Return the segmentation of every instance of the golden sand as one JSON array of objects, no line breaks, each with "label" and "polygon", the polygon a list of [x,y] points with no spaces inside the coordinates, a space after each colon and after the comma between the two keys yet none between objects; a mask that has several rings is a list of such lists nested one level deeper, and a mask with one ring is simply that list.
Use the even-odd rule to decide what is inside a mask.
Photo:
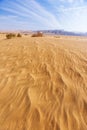
[{"label": "golden sand", "polygon": [[8,39],[1,39],[0,42],[0,130],[87,130],[87,39],[75,37],[62,37],[58,38],[53,36],[53,37],[47,36],[49,37],[35,38],[27,37]]}]

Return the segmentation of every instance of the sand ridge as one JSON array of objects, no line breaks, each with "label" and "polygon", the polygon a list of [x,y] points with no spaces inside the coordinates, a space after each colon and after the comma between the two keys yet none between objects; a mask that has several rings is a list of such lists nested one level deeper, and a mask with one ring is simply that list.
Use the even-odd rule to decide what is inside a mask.
[{"label": "sand ridge", "polygon": [[0,41],[0,130],[87,130],[87,43],[85,40],[81,40],[64,38],[49,37],[35,38],[28,37],[30,38],[22,37],[24,38],[16,38],[8,40],[4,39]]}]

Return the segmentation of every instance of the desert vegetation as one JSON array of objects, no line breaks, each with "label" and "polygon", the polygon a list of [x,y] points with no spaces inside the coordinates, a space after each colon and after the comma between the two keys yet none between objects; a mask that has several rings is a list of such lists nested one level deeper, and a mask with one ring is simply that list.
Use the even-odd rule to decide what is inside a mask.
[{"label": "desert vegetation", "polygon": [[42,32],[39,32],[32,34],[32,37],[43,37],[43,33]]},{"label": "desert vegetation", "polygon": [[21,37],[23,36],[19,33],[18,32],[17,37]]},{"label": "desert vegetation", "polygon": [[12,33],[8,33],[10,34],[6,34],[6,38],[9,39],[14,38],[12,37],[16,37],[16,34]]},{"label": "desert vegetation", "polygon": [[6,38],[9,39],[16,37],[22,37],[22,36],[19,32],[17,35],[14,33],[8,33],[7,35],[6,33]]}]

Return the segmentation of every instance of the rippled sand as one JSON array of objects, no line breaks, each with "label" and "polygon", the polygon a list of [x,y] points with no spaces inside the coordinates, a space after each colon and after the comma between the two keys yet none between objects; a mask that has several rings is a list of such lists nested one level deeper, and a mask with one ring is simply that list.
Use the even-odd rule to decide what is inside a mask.
[{"label": "rippled sand", "polygon": [[82,38],[64,37],[59,38],[55,37],[46,37],[38,38],[25,37],[21,38],[16,38],[8,40],[4,39],[0,39],[0,130],[87,130],[87,39]]}]

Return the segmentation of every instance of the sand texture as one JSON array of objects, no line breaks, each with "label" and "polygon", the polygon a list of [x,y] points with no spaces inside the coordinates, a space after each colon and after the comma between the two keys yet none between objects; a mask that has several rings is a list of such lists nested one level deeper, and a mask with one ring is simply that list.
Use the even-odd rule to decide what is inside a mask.
[{"label": "sand texture", "polygon": [[8,39],[1,39],[0,42],[0,130],[87,130],[87,39],[82,38],[78,38],[62,37],[61,38],[53,37],[48,36],[48,37],[37,38],[27,37]]}]

